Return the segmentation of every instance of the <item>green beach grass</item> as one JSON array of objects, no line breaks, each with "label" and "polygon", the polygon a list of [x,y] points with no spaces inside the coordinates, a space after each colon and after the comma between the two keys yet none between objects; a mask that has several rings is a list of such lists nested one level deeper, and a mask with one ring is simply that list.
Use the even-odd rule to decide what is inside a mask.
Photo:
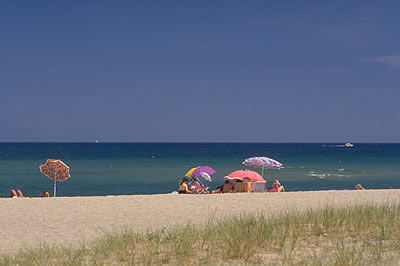
[{"label": "green beach grass", "polygon": [[21,251],[17,254],[0,256],[0,265],[158,265],[162,264],[179,265],[339,265],[393,265],[400,264],[400,204],[373,205],[366,204],[360,206],[339,208],[329,207],[300,213],[292,210],[274,217],[250,216],[236,217],[216,223],[211,216],[209,224],[202,226],[184,226],[143,233],[124,231],[105,235],[96,241],[78,248],[48,247]]}]

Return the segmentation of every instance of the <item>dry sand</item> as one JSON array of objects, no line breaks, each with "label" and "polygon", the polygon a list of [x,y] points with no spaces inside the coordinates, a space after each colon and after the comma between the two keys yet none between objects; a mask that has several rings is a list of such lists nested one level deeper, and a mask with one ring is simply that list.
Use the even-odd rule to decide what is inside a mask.
[{"label": "dry sand", "polygon": [[331,205],[335,206],[354,205],[364,203],[371,203],[380,204],[390,202],[400,202],[400,190],[373,190],[357,191],[348,191],[289,192],[281,193],[241,193],[206,195],[175,195],[171,194],[93,197],[76,197],[0,199],[0,253],[16,252],[19,248],[30,247],[36,247],[43,243],[54,245],[76,245],[93,240],[106,232],[130,229],[137,231],[167,227],[178,224],[197,223],[204,224],[208,222],[211,216],[215,213],[215,220],[226,217],[241,214],[261,214],[268,215],[279,210],[303,210]]}]

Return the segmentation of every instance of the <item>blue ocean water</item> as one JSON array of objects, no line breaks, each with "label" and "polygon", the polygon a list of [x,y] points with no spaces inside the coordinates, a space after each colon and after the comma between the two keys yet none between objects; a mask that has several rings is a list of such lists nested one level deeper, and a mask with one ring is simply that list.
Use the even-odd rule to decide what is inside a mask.
[{"label": "blue ocean water", "polygon": [[[71,178],[64,182],[57,182],[57,196],[115,195],[126,194],[148,194],[169,193],[177,190],[179,181],[190,168],[200,165],[207,165],[217,170],[210,185],[213,189],[224,182],[223,177],[233,171],[244,168],[241,163],[246,158],[256,156],[265,156],[273,158],[283,163],[284,169],[266,169],[264,177],[270,185],[274,179],[279,179],[288,191],[297,191],[343,189],[354,189],[356,184],[361,183],[366,189],[383,189],[390,185],[394,188],[400,188],[400,144],[356,144],[350,148],[340,144],[332,144],[314,143],[310,144],[282,143],[116,143],[0,143],[0,197],[7,197],[11,188],[20,189],[28,196],[38,196],[43,188],[53,194],[53,181],[44,176],[39,170],[39,165],[48,158],[57,158],[63,160],[70,168]],[[260,169],[251,169],[261,173]]]}]

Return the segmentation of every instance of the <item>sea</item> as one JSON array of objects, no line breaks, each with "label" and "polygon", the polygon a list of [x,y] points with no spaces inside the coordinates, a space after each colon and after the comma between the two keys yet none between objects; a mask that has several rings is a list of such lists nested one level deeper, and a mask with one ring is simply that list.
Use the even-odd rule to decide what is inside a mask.
[{"label": "sea", "polygon": [[[176,143],[94,143],[0,143],[0,197],[8,197],[10,189],[19,189],[27,196],[39,196],[42,189],[47,190],[52,196],[54,182],[40,172],[39,165],[49,158],[60,159],[70,167],[71,178],[63,182],[57,182],[57,196],[90,196],[152,194],[170,193],[178,190],[178,181],[193,167],[205,165],[216,170],[211,182],[204,181],[204,185],[214,188],[223,184],[225,176],[234,171],[246,168],[241,164],[247,157],[264,156],[275,159],[283,164],[282,169],[265,169],[264,176],[268,186],[277,178],[287,191],[352,190],[358,183],[367,189],[385,189],[389,186],[400,189],[400,144],[354,143],[354,147],[347,147],[342,143]],[[262,169],[247,168],[261,173]]]}]

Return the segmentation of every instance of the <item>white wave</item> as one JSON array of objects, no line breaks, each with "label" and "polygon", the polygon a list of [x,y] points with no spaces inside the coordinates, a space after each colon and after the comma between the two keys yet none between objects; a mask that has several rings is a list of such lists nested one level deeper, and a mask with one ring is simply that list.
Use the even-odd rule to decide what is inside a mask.
[{"label": "white wave", "polygon": [[340,169],[337,170],[339,171],[344,171],[346,169],[342,168]]},{"label": "white wave", "polygon": [[322,173],[321,174],[315,173],[314,172],[307,175],[309,176],[322,178],[329,177],[351,177],[351,175],[336,174]]},{"label": "white wave", "polygon": [[322,179],[326,177],[328,175],[326,174],[317,174],[311,173],[313,174],[308,174],[308,176],[318,177]]}]

